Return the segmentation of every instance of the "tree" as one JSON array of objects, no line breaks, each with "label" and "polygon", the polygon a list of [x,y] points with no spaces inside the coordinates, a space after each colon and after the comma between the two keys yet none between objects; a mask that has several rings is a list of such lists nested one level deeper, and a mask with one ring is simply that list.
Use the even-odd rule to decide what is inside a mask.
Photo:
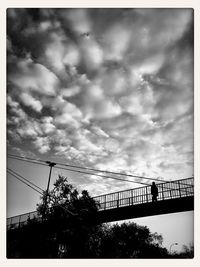
[{"label": "tree", "polygon": [[193,244],[189,244],[187,247],[187,245],[183,245],[182,250],[182,252],[181,250],[178,254],[178,252],[174,252],[171,256],[173,258],[194,258],[194,246]]},{"label": "tree", "polygon": [[122,223],[121,225],[117,224],[112,225],[104,224],[98,231],[93,238],[91,236],[91,247],[93,247],[97,258],[160,258],[167,257],[168,255],[167,249],[162,247],[162,236],[155,233],[151,233],[147,227],[141,226],[134,223]]},{"label": "tree", "polygon": [[54,184],[54,188],[50,192],[48,196],[47,206],[45,206],[44,196],[42,199],[42,203],[38,204],[38,212],[43,216],[44,220],[48,222],[52,230],[48,229],[54,234],[54,239],[57,244],[57,249],[59,253],[59,247],[62,247],[62,257],[74,257],[78,258],[88,254],[87,240],[88,240],[91,233],[95,231],[96,227],[96,221],[98,206],[94,199],[90,197],[87,191],[83,190],[80,196],[78,192],[71,184],[69,184],[66,177],[60,176],[59,177]]},{"label": "tree", "polygon": [[[56,258],[60,256],[71,258],[79,258],[89,254],[88,249],[87,242],[91,233],[95,232],[97,227],[96,216],[98,208],[98,204],[91,198],[86,190],[83,190],[80,195],[77,190],[70,184],[68,182],[66,177],[59,176],[54,184],[54,188],[50,191],[48,195],[44,194],[41,199],[41,203],[38,204],[37,209],[40,220],[36,219],[28,221],[27,225],[8,233],[8,240],[10,244],[13,239],[17,242],[14,247],[8,247],[8,257],[37,258]],[[45,200],[47,196],[47,203]]]}]

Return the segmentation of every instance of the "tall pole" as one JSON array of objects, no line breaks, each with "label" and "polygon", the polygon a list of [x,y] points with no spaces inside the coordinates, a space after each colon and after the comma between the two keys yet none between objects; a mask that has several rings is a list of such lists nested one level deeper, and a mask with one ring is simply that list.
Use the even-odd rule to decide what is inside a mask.
[{"label": "tall pole", "polygon": [[47,200],[49,192],[50,181],[51,177],[52,167],[53,167],[57,164],[56,163],[48,161],[46,161],[46,162],[50,168],[49,176],[48,181],[46,193],[44,204],[45,208],[47,207]]}]

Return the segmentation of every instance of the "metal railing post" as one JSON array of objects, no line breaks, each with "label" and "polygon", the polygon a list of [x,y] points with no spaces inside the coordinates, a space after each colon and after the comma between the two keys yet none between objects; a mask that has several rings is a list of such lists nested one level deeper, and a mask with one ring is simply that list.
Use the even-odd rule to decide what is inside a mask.
[{"label": "metal railing post", "polygon": [[181,198],[181,192],[180,181],[178,179],[178,182],[179,194]]},{"label": "metal railing post", "polygon": [[148,191],[146,186],[146,200],[148,204]]},{"label": "metal railing post", "polygon": [[170,194],[170,198],[172,199],[172,192],[173,188],[170,187],[170,192],[169,190]]},{"label": "metal railing post", "polygon": [[117,208],[119,208],[119,191],[117,194]]},{"label": "metal railing post", "polygon": [[133,205],[133,189],[131,189],[131,205]]},{"label": "metal railing post", "polygon": [[164,200],[164,195],[163,184],[161,184],[161,190],[162,196],[162,200]]}]

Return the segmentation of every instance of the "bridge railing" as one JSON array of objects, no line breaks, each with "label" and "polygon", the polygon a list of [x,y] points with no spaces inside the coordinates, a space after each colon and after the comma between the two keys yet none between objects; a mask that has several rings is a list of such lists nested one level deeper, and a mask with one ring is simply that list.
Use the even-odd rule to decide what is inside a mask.
[{"label": "bridge railing", "polygon": [[[142,187],[113,193],[98,196],[93,198],[100,204],[99,210],[104,210],[123,207],[128,206],[147,203],[152,201],[151,186]],[[194,178],[186,178],[188,179],[177,180],[164,183],[157,184],[158,190],[158,195],[157,199],[158,201],[177,198],[185,197],[194,195]]]},{"label": "bridge railing", "polygon": [[[93,198],[95,200],[99,203],[99,211],[128,206],[147,203],[152,202],[151,186],[146,186],[144,187],[136,188],[98,196]],[[188,179],[177,180],[164,183],[157,184],[158,190],[158,201],[177,198],[180,198],[194,195],[194,178],[186,178]],[[37,211],[32,211],[34,212],[27,213],[12,217],[7,218],[7,229],[15,228],[27,223],[28,218],[33,219],[34,217],[38,218],[38,214]]]},{"label": "bridge railing", "polygon": [[31,212],[15,216],[8,218],[7,219],[7,229],[11,229],[22,226],[23,225],[27,223],[28,219],[38,218],[39,217],[37,211],[32,211],[34,212]]}]

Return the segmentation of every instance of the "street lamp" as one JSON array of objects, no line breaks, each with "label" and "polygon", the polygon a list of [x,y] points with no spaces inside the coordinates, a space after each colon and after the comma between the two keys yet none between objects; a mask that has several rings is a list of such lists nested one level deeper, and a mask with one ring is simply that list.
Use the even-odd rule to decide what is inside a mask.
[{"label": "street lamp", "polygon": [[177,243],[172,243],[170,246],[170,253],[171,255],[171,250],[172,246],[177,245],[179,244]]},{"label": "street lamp", "polygon": [[45,199],[44,204],[45,209],[47,205],[47,199],[49,191],[50,181],[51,177],[52,167],[53,167],[57,164],[56,163],[48,161],[46,161],[46,162],[50,168],[49,177],[47,187]]}]

